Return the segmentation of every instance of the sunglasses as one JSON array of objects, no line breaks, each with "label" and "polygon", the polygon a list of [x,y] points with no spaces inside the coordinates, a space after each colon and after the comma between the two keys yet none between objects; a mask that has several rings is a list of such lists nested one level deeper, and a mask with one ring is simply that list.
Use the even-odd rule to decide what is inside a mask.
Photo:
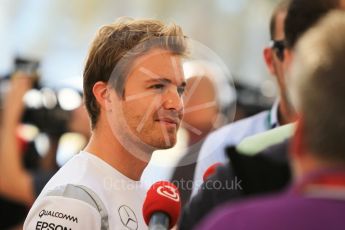
[{"label": "sunglasses", "polygon": [[284,49],[286,48],[285,41],[283,40],[271,40],[270,42],[270,46],[275,52],[279,60],[282,61],[284,60]]}]

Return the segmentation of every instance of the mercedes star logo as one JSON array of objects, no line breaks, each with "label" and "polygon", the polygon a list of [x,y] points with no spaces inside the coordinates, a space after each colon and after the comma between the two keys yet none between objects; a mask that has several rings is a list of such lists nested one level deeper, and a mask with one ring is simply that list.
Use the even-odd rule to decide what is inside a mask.
[{"label": "mercedes star logo", "polygon": [[124,226],[131,230],[136,230],[138,227],[138,221],[135,214],[132,209],[125,205],[121,205],[118,210],[121,221]]}]

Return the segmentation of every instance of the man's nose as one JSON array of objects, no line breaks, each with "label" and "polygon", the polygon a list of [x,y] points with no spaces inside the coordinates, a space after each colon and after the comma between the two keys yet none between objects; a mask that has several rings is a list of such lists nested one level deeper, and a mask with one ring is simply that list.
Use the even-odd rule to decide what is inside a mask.
[{"label": "man's nose", "polygon": [[169,110],[171,110],[182,111],[184,106],[183,103],[182,97],[181,96],[178,92],[177,88],[176,87],[172,87],[172,89],[167,90],[167,91],[163,97],[163,105],[164,109]]}]

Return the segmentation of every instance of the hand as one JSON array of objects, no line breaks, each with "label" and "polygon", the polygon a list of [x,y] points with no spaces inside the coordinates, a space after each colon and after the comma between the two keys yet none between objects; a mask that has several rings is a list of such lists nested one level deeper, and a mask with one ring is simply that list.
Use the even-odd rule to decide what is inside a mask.
[{"label": "hand", "polygon": [[34,77],[28,75],[22,72],[17,71],[19,72],[14,73],[11,80],[9,91],[7,93],[5,97],[4,106],[4,124],[8,123],[9,122],[19,122],[20,119],[24,108],[23,102],[23,98],[26,92],[31,89],[34,81]]}]

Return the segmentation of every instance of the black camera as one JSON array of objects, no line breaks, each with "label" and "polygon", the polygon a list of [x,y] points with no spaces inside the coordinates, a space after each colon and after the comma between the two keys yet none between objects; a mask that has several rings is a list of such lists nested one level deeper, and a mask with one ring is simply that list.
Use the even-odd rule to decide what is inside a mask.
[{"label": "black camera", "polygon": [[26,93],[23,100],[24,100],[25,108],[22,119],[22,122],[26,124],[31,124],[37,127],[40,131],[49,135],[58,137],[68,131],[68,122],[71,115],[71,111],[79,106],[81,102],[81,94],[73,89],[60,89],[60,90],[43,87],[40,82],[38,70],[39,66],[39,62],[35,60],[16,58],[15,61],[15,72],[20,71],[25,73],[25,76],[35,78],[33,88]]},{"label": "black camera", "polygon": [[37,60],[26,59],[24,58],[18,57],[14,59],[15,71],[19,71],[23,72],[28,76],[34,77],[38,77],[39,61]]},{"label": "black camera", "polygon": [[[63,110],[57,103],[55,107],[48,107],[43,104],[39,106],[31,106],[30,103],[32,102],[26,102],[26,106],[22,118],[22,122],[26,124],[31,124],[37,127],[41,132],[46,133],[51,136],[59,137],[64,133],[68,131],[67,125],[70,115],[70,111]],[[44,94],[40,94],[41,99],[36,99],[44,101]],[[36,93],[40,93],[39,89]],[[30,94],[32,91],[27,92]]]}]

